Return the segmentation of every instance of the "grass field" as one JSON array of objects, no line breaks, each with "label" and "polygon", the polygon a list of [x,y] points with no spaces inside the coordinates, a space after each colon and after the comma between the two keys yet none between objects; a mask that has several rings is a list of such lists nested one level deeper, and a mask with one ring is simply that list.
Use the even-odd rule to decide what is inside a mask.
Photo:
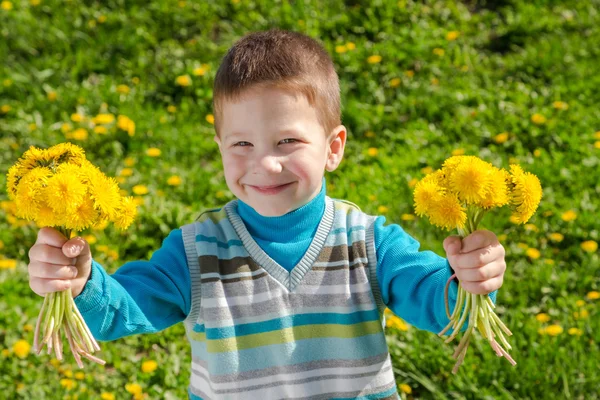
[{"label": "grass field", "polygon": [[[333,56],[341,81],[344,123],[349,134],[344,160],[339,169],[326,175],[329,196],[353,201],[370,214],[385,214],[389,222],[399,223],[426,248],[443,255],[442,241],[447,234],[414,215],[412,195],[413,184],[453,154],[476,155],[502,168],[515,161],[540,178],[544,195],[537,213],[527,225],[511,224],[508,209],[486,216],[482,224],[500,237],[507,251],[507,270],[503,287],[499,290],[496,311],[515,335],[509,338],[516,367],[497,357],[477,333],[458,375],[452,375],[454,341],[446,345],[441,338],[394,319],[387,333],[400,393],[407,399],[600,399],[600,258],[599,243],[600,181],[600,14],[600,1],[505,0],[484,2],[427,1],[185,1],[91,1],[17,0],[0,2],[0,187],[6,188],[6,171],[29,146],[46,147],[69,140],[85,148],[88,158],[108,175],[118,177],[121,189],[138,199],[140,215],[132,227],[122,235],[111,226],[81,233],[92,243],[92,253],[111,273],[128,260],[149,258],[170,231],[193,220],[203,208],[221,205],[233,198],[225,183],[217,146],[212,140],[212,82],[222,56],[236,40],[249,31],[277,27],[301,31],[321,40]],[[0,397],[10,399],[178,399],[186,397],[190,357],[181,323],[155,335],[135,336],[101,344],[105,367],[89,363],[80,371],[69,353],[61,364],[47,355],[35,356],[28,347],[42,299],[28,288],[28,249],[35,242],[38,226],[15,218],[14,207],[3,188],[0,201]],[[99,121],[97,114],[113,114],[114,122]]]}]

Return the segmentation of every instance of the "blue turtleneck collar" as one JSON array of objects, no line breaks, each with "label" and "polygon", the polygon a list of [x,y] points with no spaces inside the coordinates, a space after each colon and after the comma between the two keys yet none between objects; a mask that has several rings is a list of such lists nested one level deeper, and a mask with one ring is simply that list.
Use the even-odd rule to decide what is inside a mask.
[{"label": "blue turtleneck collar", "polygon": [[276,217],[266,217],[261,215],[250,206],[242,201],[238,199],[237,211],[249,232],[253,237],[267,241],[283,243],[292,242],[297,242],[301,240],[311,238],[316,230],[323,215],[325,209],[326,183],[325,177],[323,177],[321,190],[314,198],[304,205],[284,215]]}]

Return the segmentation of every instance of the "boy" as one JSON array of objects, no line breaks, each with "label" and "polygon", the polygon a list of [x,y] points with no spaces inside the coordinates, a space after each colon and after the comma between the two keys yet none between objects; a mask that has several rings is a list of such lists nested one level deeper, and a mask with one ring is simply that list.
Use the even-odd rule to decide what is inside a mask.
[{"label": "boy", "polygon": [[[192,351],[190,399],[320,399],[339,398],[397,399],[396,386],[383,328],[382,312],[385,306],[416,327],[438,333],[448,322],[443,299],[445,283],[455,274],[467,291],[479,294],[494,293],[501,286],[505,269],[504,250],[493,233],[479,230],[463,240],[452,236],[443,241],[447,259],[428,251],[418,253],[419,243],[394,224],[384,226],[385,218],[363,214],[355,204],[326,197],[324,171],[334,171],[342,160],[347,130],[340,122],[339,82],[331,58],[318,42],[300,33],[274,30],[249,34],[234,45],[222,61],[214,83],[215,136],[222,158],[227,186],[238,197],[221,208],[206,211],[194,222],[172,231],[149,261],[129,261],[111,276],[93,259],[87,242],[79,237],[68,240],[54,229],[42,228],[30,253],[30,286],[38,295],[71,288],[76,303],[96,339],[107,341],[138,333],[157,332],[184,320]],[[452,281],[449,292],[451,310],[456,302],[457,283]]]}]

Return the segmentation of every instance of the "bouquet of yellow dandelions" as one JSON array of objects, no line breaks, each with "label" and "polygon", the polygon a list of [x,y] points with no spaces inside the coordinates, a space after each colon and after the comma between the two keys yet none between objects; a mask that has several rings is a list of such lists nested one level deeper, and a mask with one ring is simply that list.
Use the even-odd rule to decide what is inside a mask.
[{"label": "bouquet of yellow dandelions", "polygon": [[[414,190],[415,213],[420,216],[427,216],[432,224],[448,230],[457,229],[460,237],[464,238],[476,230],[484,215],[493,208],[509,205],[517,222],[525,224],[536,211],[542,196],[542,189],[539,179],[533,174],[526,172],[518,165],[510,165],[510,172],[496,167],[474,156],[453,156],[445,161],[442,168],[428,175],[418,182]],[[451,342],[462,328],[470,310],[467,329],[453,355],[457,361],[452,371],[455,375],[464,359],[472,333],[475,328],[486,338],[497,355],[506,357],[512,365],[517,365],[502,345],[508,350],[512,349],[502,332],[509,336],[511,332],[494,312],[495,305],[488,296],[469,293],[459,285],[456,307],[450,316],[448,301],[448,287],[455,275],[452,275],[445,286],[445,296],[446,312],[451,322],[437,335],[441,336],[452,327],[455,331],[445,340],[445,344]]]},{"label": "bouquet of yellow dandelions", "polygon": [[[137,213],[135,204],[132,197],[122,197],[116,180],[106,176],[86,159],[83,149],[70,143],[62,143],[46,149],[41,149],[31,146],[7,173],[7,189],[9,198],[16,203],[16,216],[35,222],[40,227],[55,227],[69,239],[72,232],[77,232],[104,222],[114,222],[115,226],[124,230],[133,222]],[[60,292],[50,293],[46,295],[36,323],[33,349],[39,354],[45,344],[49,355],[54,347],[57,360],[62,360],[62,344],[60,330],[63,326],[72,353],[79,367],[82,368],[81,355],[102,365],[106,362],[91,354],[100,349],[75,304],[70,289]]]}]

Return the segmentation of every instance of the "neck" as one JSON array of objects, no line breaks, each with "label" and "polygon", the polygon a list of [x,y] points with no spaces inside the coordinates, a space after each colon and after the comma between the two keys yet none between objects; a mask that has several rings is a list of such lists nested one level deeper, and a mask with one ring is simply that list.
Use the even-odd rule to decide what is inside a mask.
[{"label": "neck", "polygon": [[311,237],[318,226],[325,209],[326,181],[323,177],[321,190],[317,195],[302,206],[281,216],[275,217],[266,217],[261,215],[250,206],[242,201],[238,199],[237,211],[252,236],[264,240],[275,242],[282,242],[297,241]]}]

